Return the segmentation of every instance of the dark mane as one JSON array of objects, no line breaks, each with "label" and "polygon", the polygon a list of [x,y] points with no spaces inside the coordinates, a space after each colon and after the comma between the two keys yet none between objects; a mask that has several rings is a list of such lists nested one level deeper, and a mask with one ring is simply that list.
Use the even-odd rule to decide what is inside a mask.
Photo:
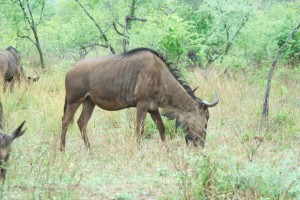
[{"label": "dark mane", "polygon": [[162,60],[168,67],[168,68],[174,77],[180,84],[191,97],[195,100],[200,101],[200,99],[199,98],[195,96],[194,92],[185,80],[182,75],[180,71],[175,65],[174,63],[168,62],[166,60],[161,54],[154,50],[150,48],[146,48],[140,47],[142,48],[136,48],[126,52],[122,53],[121,56],[126,57],[130,56],[143,51],[147,51],[150,52],[154,54]]},{"label": "dark mane", "polygon": [[193,99],[197,101],[201,101],[201,99],[195,96],[194,90],[191,89],[193,88],[191,88],[183,77],[181,73],[180,69],[177,68],[173,63],[169,63],[168,66],[169,69],[172,74],[175,78],[185,90]]},{"label": "dark mane", "polygon": [[165,63],[167,64],[166,60],[161,54],[154,50],[150,48],[139,47],[141,48],[136,48],[122,53],[121,56],[125,57],[130,56],[137,53],[144,51],[146,51],[150,52],[154,54],[158,57]]}]

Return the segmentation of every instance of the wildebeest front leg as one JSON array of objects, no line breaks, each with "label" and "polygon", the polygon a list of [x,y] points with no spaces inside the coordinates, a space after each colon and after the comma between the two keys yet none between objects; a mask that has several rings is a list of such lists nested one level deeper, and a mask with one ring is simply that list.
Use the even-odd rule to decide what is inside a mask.
[{"label": "wildebeest front leg", "polygon": [[164,143],[165,141],[165,127],[163,123],[162,119],[160,115],[159,110],[155,110],[157,111],[153,111],[149,112],[151,116],[152,119],[156,125],[157,128],[160,134],[161,139]]},{"label": "wildebeest front leg", "polygon": [[90,145],[87,134],[87,124],[92,114],[95,107],[95,104],[88,98],[84,100],[83,105],[83,109],[79,119],[77,122],[80,130],[81,132],[82,137],[84,141],[85,147],[90,148]]},{"label": "wildebeest front leg", "polygon": [[66,134],[69,124],[74,116],[74,115],[76,111],[80,105],[80,103],[72,103],[74,104],[67,105],[66,111],[63,116],[62,119],[62,125],[61,140],[60,149],[62,152],[65,148],[65,142]]},{"label": "wildebeest front leg", "polygon": [[140,147],[142,132],[143,132],[143,128],[147,112],[148,108],[148,105],[144,104],[141,104],[137,105],[137,143],[139,147]]}]

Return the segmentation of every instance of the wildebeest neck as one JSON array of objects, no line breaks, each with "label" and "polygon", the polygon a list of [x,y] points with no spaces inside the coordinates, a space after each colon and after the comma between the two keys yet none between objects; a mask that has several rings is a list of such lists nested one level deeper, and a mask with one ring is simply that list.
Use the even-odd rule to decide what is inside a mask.
[{"label": "wildebeest neck", "polygon": [[192,98],[174,78],[169,76],[166,76],[162,78],[162,89],[161,93],[162,99],[164,103],[160,106],[165,109],[168,110],[173,110],[174,112],[178,112],[182,113],[183,112],[187,112],[191,110],[195,110],[196,106],[196,103]]}]

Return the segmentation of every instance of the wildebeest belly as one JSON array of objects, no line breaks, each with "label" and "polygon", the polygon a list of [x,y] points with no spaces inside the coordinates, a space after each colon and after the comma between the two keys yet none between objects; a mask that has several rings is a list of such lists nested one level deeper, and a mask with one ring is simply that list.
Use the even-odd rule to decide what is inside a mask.
[{"label": "wildebeest belly", "polygon": [[100,71],[95,70],[94,72],[89,75],[88,88],[88,93],[91,98],[96,105],[104,109],[109,110],[118,110],[126,108],[136,106],[136,97],[134,93],[136,85],[137,77],[138,73],[134,72],[133,73],[134,69],[123,68],[119,70],[117,70],[113,73],[109,68],[105,68]]},{"label": "wildebeest belly", "polygon": [[88,94],[94,103],[101,108],[107,110],[111,111],[114,110],[120,110],[125,108],[132,107],[136,106],[136,99],[133,93],[133,91],[127,90],[122,90],[118,89],[114,90],[108,87],[104,87],[103,85],[99,87],[92,90],[90,90]]},{"label": "wildebeest belly", "polygon": [[99,100],[101,101],[94,102],[97,106],[105,110],[110,111],[115,111],[120,110],[131,107],[135,107],[135,104],[130,104],[123,102],[112,102],[103,100]]}]

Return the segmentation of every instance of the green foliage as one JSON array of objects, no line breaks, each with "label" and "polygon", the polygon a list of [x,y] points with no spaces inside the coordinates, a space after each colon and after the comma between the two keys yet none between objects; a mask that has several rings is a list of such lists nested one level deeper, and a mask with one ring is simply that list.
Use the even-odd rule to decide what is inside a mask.
[{"label": "green foliage", "polygon": [[[282,55],[288,63],[289,62],[290,62],[292,66],[298,66],[296,65],[300,64],[300,32],[298,32],[284,49]],[[289,29],[286,27],[284,27],[284,29],[276,38],[278,42],[277,43],[279,48],[282,46],[290,35],[291,33],[292,32],[287,30]]]},{"label": "green foliage", "polygon": [[185,17],[183,18],[189,19],[194,26],[191,31],[198,34],[198,38],[201,38],[202,51],[205,51],[205,62],[212,62],[219,59],[222,59],[222,57],[227,55],[231,47],[240,33],[240,31],[247,22],[251,11],[251,7],[244,1],[229,1],[225,0],[219,1],[207,1],[205,0],[198,4],[192,3],[184,7],[185,9],[180,13]]},{"label": "green foliage", "polygon": [[[147,23],[140,25],[136,24],[133,28],[129,33],[130,41],[130,47],[132,48],[142,46],[150,47],[155,49],[161,52],[170,60],[177,62],[181,56],[186,57],[188,50],[194,49],[199,50],[201,46],[197,34],[190,31],[193,27],[192,23],[188,21],[184,21],[181,17],[172,14],[168,15],[164,15],[160,16],[159,13],[154,13],[154,16],[148,19]],[[140,29],[135,28],[137,25],[142,28]],[[159,27],[164,27],[163,29]]]},{"label": "green foliage", "polygon": [[241,56],[229,55],[225,57],[224,58],[221,63],[220,61],[216,62],[215,61],[215,65],[219,67],[220,68],[222,68],[234,70],[246,69],[248,66],[247,61]]},{"label": "green foliage", "polygon": [[[216,160],[214,156],[197,156],[188,154],[183,157],[188,169],[180,171],[177,175],[178,181],[184,192],[183,197],[190,199],[204,199],[211,198],[215,196],[221,196],[229,198],[241,198],[240,194],[244,191],[255,191],[257,197],[274,199],[280,197],[291,182],[300,175],[299,169],[293,168],[293,161],[285,162],[278,168],[266,163],[245,163],[241,165],[233,159],[224,161],[220,160]],[[300,197],[299,182],[298,182],[287,192],[287,197],[296,199]]]},{"label": "green foliage", "polygon": [[[290,168],[290,163],[283,163],[279,168],[275,168],[268,164],[251,163],[239,172],[242,179],[242,186],[241,184],[242,189],[251,189],[260,191],[261,197],[268,198],[275,198],[282,195],[283,192],[294,179],[299,176],[300,171],[291,167]],[[298,198],[300,193],[299,186],[299,182],[288,191],[289,197]]]},{"label": "green foliage", "polygon": [[[289,35],[299,18],[299,2],[282,3],[282,1],[255,1],[251,3],[245,0],[233,1],[224,0],[218,1],[176,1],[172,0],[168,1],[155,0],[150,2],[144,1],[136,1],[135,12],[135,17],[146,19],[146,22],[131,20],[131,28],[125,33],[128,38],[130,48],[143,46],[153,48],[161,52],[173,62],[184,64],[188,60],[187,55],[190,50],[194,51],[198,57],[197,62],[201,66],[217,61],[227,68],[246,68],[251,64],[262,66],[269,65],[270,61]],[[41,22],[39,18],[39,12],[34,13],[34,19],[38,22],[40,39],[42,47],[45,51],[46,60],[50,60],[54,57],[79,59],[87,54],[108,54],[109,50],[102,47],[106,43],[94,24],[75,1],[59,1],[46,1]],[[132,1],[118,1],[114,0],[98,1],[92,1],[82,0],[81,2],[98,24],[105,32],[111,44],[118,52],[122,51],[122,44],[125,37],[117,33],[112,26],[113,21],[120,33],[124,33],[124,19],[129,15]],[[28,25],[24,24],[23,16],[21,10],[14,4],[5,3],[0,7],[2,29],[0,31],[2,48],[15,44],[28,57],[34,57],[36,52],[30,41],[19,38],[18,35],[25,35],[28,31]],[[282,54],[283,62],[295,67],[299,66],[300,36],[298,32],[295,37],[286,48]],[[36,12],[40,9],[40,1],[30,1],[30,5]],[[28,33],[31,38],[32,33]]]},{"label": "green foliage", "polygon": [[[299,19],[299,10],[298,12],[299,2],[293,2],[284,4],[281,3],[265,4],[264,3],[256,5],[264,9],[256,9],[252,15],[251,19],[241,34],[237,41],[236,46],[234,49],[234,53],[238,56],[242,56],[247,60],[249,64],[254,64],[260,66],[270,65],[281,46],[292,32],[294,28],[297,24]],[[292,64],[294,66],[298,65],[298,58],[299,46],[298,48],[299,33],[288,45],[281,56],[279,61]],[[243,55],[239,55],[242,51]]]},{"label": "green foliage", "polygon": [[126,194],[117,194],[119,193],[116,194],[114,199],[119,200],[130,200],[134,199],[133,195],[125,193]]},{"label": "green foliage", "polygon": [[285,125],[285,124],[290,122],[290,119],[289,112],[285,111],[283,112],[282,112],[278,114],[274,117],[274,121],[276,126],[281,126]]}]

